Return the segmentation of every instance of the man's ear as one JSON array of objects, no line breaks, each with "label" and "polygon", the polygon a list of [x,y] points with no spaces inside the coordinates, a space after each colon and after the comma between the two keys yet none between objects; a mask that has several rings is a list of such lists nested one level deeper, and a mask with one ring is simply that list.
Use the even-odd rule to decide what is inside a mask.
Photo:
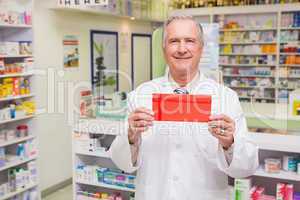
[{"label": "man's ear", "polygon": [[164,46],[162,46],[162,50],[164,58],[166,58],[166,47]]}]

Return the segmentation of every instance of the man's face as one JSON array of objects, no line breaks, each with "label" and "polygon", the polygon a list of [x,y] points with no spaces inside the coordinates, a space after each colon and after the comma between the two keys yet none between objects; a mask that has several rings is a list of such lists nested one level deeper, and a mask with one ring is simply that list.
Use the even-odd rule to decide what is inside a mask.
[{"label": "man's face", "polygon": [[166,31],[167,37],[165,41],[165,45],[164,52],[166,61],[170,68],[170,72],[177,73],[185,74],[189,75],[198,70],[198,65],[202,52],[202,45],[199,38],[198,28],[196,24],[191,20],[185,19],[179,20],[174,20],[167,26]]}]

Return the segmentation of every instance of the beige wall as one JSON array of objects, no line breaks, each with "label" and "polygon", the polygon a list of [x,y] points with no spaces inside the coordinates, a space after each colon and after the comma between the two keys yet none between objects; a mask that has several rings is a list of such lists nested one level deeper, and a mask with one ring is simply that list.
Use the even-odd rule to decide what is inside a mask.
[{"label": "beige wall", "polygon": [[[35,89],[37,104],[39,108],[44,108],[44,113],[39,115],[35,121],[35,126],[34,131],[38,134],[39,150],[39,168],[41,188],[43,190],[71,177],[72,173],[71,134],[71,122],[68,112],[73,109],[72,102],[78,100],[78,93],[69,95],[72,91],[71,86],[80,83],[90,83],[90,58],[89,29],[103,30],[107,30],[123,32],[128,32],[127,39],[128,49],[121,51],[119,45],[119,64],[122,71],[130,76],[131,64],[130,57],[130,32],[141,33],[151,33],[152,29],[149,23],[132,21],[119,18],[80,13],[55,11],[48,9],[50,5],[50,0],[36,0],[34,7],[34,24],[35,62],[36,68],[40,69],[39,73],[44,73],[44,75],[37,75],[35,79]],[[62,50],[62,37],[69,34],[78,35],[80,42],[79,50],[80,56],[80,68],[69,70],[64,71],[62,63],[63,59]],[[131,88],[129,84],[123,77],[120,81],[120,89],[127,91]],[[46,73],[47,69],[51,69]]]}]

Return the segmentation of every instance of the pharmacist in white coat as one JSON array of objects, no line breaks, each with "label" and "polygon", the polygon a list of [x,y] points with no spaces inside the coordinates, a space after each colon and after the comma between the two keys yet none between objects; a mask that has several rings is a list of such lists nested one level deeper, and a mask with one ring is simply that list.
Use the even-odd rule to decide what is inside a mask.
[{"label": "pharmacist in white coat", "polygon": [[[115,139],[111,145],[110,152],[113,161],[119,168],[127,172],[137,171],[136,190],[136,200],[229,200],[228,180],[227,175],[234,177],[246,177],[252,175],[258,166],[258,147],[247,138],[247,125],[237,94],[232,90],[205,77],[198,68],[203,46],[202,35],[202,29],[191,16],[173,16],[165,23],[163,48],[169,71],[165,76],[142,84],[135,90],[130,93],[128,101],[129,111],[126,130]],[[192,122],[155,122],[152,110],[152,93],[183,93],[212,95],[212,114],[208,123]]]}]

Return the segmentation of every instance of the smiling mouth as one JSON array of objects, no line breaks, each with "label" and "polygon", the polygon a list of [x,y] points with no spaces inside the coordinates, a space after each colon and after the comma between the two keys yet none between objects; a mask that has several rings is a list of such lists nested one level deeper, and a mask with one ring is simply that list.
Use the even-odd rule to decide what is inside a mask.
[{"label": "smiling mouth", "polygon": [[175,59],[180,60],[187,60],[193,58],[191,57],[174,57]]}]

